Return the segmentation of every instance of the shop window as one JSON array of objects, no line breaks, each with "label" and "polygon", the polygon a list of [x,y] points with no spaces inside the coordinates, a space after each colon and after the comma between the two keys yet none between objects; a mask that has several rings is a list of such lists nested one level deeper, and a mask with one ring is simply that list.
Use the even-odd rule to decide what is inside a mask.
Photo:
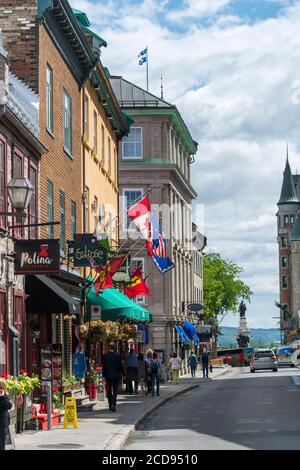
[{"label": "shop window", "polygon": [[18,346],[19,344],[18,351],[18,363],[21,370],[25,368],[25,333],[24,304],[24,300],[23,296],[14,296],[14,304],[13,323],[16,330],[18,331],[19,335]]}]

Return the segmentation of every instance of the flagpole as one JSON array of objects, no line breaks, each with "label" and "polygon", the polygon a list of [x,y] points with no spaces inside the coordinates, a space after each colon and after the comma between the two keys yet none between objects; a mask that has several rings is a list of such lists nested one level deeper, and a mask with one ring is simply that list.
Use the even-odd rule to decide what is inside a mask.
[{"label": "flagpole", "polygon": [[149,61],[149,54],[148,45],[147,48],[147,60],[146,65],[147,65],[146,69],[147,83],[147,91],[149,91],[149,65],[148,67]]}]

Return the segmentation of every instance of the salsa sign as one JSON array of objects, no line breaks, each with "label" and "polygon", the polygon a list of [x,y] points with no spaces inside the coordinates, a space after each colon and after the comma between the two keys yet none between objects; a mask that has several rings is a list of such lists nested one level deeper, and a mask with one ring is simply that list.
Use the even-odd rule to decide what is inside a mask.
[{"label": "salsa sign", "polygon": [[59,240],[47,239],[36,239],[34,240],[17,240],[14,247],[16,255],[15,266],[15,274],[38,274],[59,272],[60,268],[60,245]]}]

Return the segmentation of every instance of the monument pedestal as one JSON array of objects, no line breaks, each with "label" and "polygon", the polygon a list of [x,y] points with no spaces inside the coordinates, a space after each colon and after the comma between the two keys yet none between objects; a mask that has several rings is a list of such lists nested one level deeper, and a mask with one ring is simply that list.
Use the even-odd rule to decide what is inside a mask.
[{"label": "monument pedestal", "polygon": [[237,330],[237,341],[239,345],[239,347],[249,347],[250,330],[249,329],[247,323],[247,319],[245,318],[240,318],[239,326]]}]

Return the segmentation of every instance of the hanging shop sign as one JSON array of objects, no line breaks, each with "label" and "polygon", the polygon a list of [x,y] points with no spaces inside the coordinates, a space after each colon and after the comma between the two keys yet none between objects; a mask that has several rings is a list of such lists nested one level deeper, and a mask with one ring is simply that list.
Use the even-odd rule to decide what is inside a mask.
[{"label": "hanging shop sign", "polygon": [[60,268],[60,244],[59,240],[47,239],[36,239],[34,240],[18,240],[15,242],[14,249],[16,254],[15,263],[15,274],[38,274],[59,272]]},{"label": "hanging shop sign", "polygon": [[74,246],[69,247],[71,251],[72,249],[74,263],[74,267],[91,267],[91,262],[95,262],[95,265],[102,266],[107,266],[107,249],[101,246],[101,241],[97,241],[93,234],[76,234],[75,237]]}]

